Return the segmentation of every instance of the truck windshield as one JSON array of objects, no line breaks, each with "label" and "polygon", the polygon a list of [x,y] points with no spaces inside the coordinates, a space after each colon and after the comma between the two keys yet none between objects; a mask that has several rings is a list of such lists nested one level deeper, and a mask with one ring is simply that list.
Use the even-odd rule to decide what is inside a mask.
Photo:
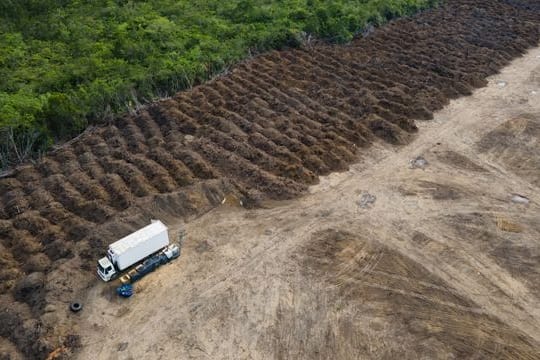
[{"label": "truck windshield", "polygon": [[107,274],[112,270],[112,266],[109,266],[105,268],[102,267],[101,264],[98,263],[98,269],[101,273],[106,274]]}]

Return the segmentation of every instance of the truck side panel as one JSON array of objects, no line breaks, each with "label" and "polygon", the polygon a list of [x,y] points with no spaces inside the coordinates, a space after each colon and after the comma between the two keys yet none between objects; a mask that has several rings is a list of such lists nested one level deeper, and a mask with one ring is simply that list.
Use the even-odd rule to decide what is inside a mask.
[{"label": "truck side panel", "polygon": [[144,258],[156,252],[169,244],[168,232],[166,227],[162,223],[158,224],[154,223],[149,226],[162,226],[155,231],[140,231],[138,235],[141,237],[135,241],[129,241],[129,246],[124,246],[112,245],[111,247],[117,251],[116,265],[119,271],[122,271],[143,259]]}]

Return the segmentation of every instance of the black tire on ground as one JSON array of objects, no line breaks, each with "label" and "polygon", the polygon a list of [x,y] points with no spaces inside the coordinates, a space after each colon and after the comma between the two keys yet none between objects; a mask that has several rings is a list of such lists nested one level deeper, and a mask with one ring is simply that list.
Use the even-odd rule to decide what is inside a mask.
[{"label": "black tire on ground", "polygon": [[70,310],[73,312],[77,312],[81,310],[82,310],[82,304],[79,302],[72,302],[70,305]]}]

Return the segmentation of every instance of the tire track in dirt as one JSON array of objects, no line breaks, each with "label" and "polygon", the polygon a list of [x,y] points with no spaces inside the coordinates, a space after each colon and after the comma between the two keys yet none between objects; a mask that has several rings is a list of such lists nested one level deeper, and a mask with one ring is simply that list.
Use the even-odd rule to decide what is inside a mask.
[{"label": "tire track in dirt", "polygon": [[[195,214],[219,202],[219,193],[235,192],[246,205],[256,205],[260,199],[288,199],[300,194],[321,175],[345,169],[355,158],[355,153],[378,137],[395,144],[407,143],[416,129],[415,120],[428,119],[452,98],[470,94],[472,89],[486,84],[483,80],[539,41],[540,14],[534,1],[490,1],[454,0],[439,8],[394,22],[346,46],[318,45],[301,50],[275,51],[238,65],[232,72],[202,86],[148,106],[133,115],[124,115],[108,126],[92,129],[61,149],[46,156],[39,164],[18,169],[13,177],[0,180],[0,244],[5,251],[1,259],[0,288],[11,291],[0,305],[5,309],[32,272],[25,264],[30,258],[46,253],[45,263],[70,258],[85,269],[91,269],[102,246],[142,224],[151,216],[155,201],[169,213]],[[47,335],[53,333],[52,324],[40,322],[49,299],[36,306],[34,300],[20,306],[30,308],[40,331],[26,325],[19,333],[4,334],[28,356],[45,353],[60,344]],[[35,339],[35,346],[26,348],[18,334]],[[11,315],[15,323],[25,318],[22,313]],[[81,273],[82,278],[91,279],[87,270]],[[79,290],[84,285],[68,284]],[[199,197],[193,191],[203,191]]]}]

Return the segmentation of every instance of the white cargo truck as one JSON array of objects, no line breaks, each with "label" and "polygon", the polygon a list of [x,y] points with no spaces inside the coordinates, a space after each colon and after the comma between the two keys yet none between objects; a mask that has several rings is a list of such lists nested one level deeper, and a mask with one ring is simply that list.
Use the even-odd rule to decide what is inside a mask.
[{"label": "white cargo truck", "polygon": [[119,273],[146,258],[156,253],[169,247],[169,239],[167,227],[160,220],[152,220],[151,224],[115,242],[109,246],[106,257],[101,258],[98,262],[97,273],[104,281],[108,281],[117,277]]}]

